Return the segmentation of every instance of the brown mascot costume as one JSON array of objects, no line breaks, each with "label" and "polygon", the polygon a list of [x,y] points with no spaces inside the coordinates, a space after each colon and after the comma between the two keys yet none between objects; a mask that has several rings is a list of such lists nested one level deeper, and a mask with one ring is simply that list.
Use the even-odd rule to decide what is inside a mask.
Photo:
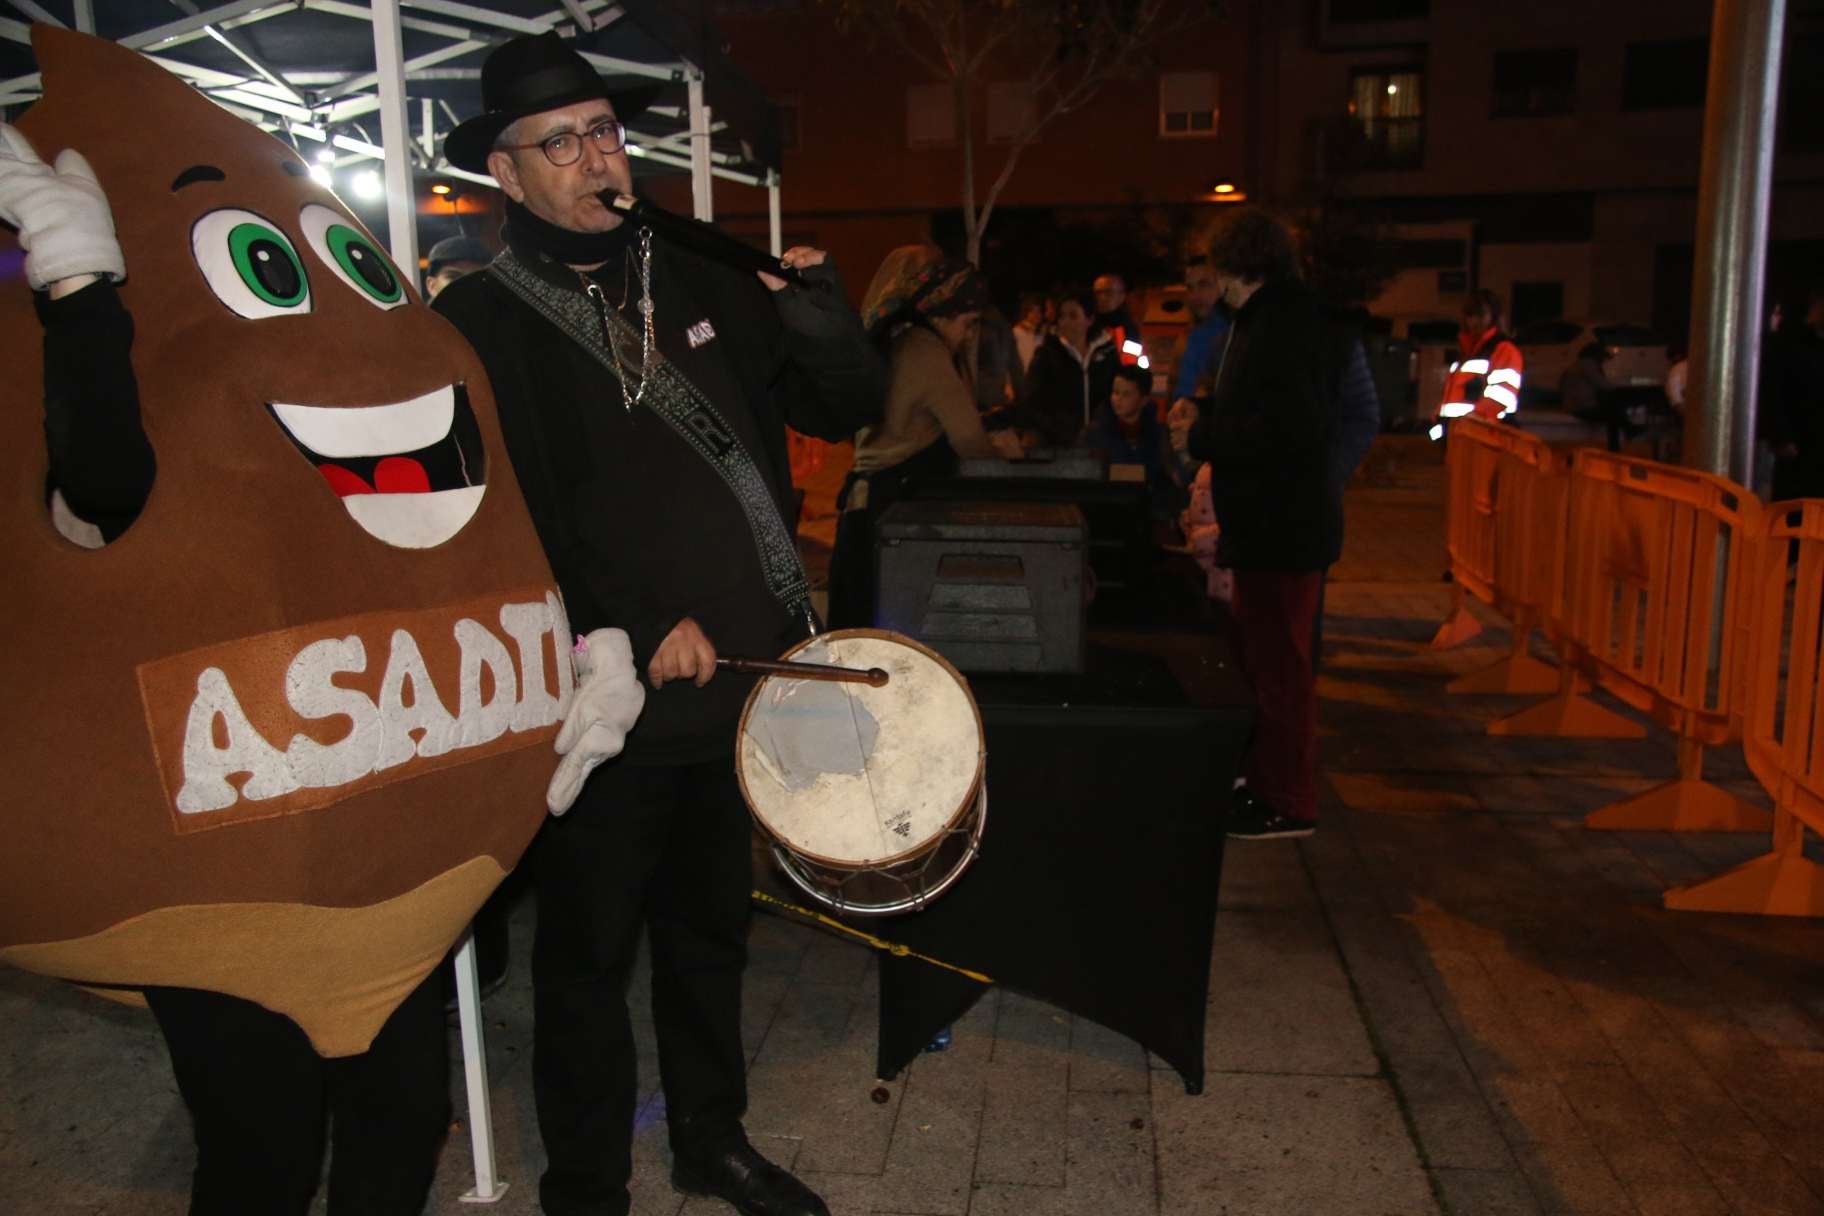
[{"label": "brown mascot costume", "polygon": [[[214,1023],[214,999],[276,1022],[333,1067],[381,1051],[377,1039],[526,847],[544,814],[554,738],[574,695],[567,621],[502,446],[492,397],[478,361],[454,329],[423,306],[371,237],[291,150],[216,106],[146,59],[105,41],[40,26],[32,31],[45,95],[10,132],[0,167],[0,266],[23,264],[33,285],[1,280],[0,541],[8,583],[0,680],[7,693],[0,859],[0,960],[123,995],[145,988],[164,1029],[200,1141],[195,1210],[292,1211],[295,1197],[259,1194],[265,1186],[313,1191],[317,1180],[260,1178],[252,1165],[204,1202],[211,1157],[243,1152],[220,1125],[245,1116],[204,1063],[186,1062],[157,992],[202,997],[204,1012],[175,1015],[195,1039],[238,1054],[240,1030]],[[135,520],[100,548],[74,543],[80,524],[53,522],[58,394],[82,396],[48,351],[86,336],[56,331],[56,290],[31,259],[54,260],[55,223],[32,223],[43,192],[80,177],[111,214],[125,271],[78,294],[117,293],[131,347],[130,376],[157,471]],[[338,1106],[333,1075],[316,1111],[284,1114],[320,1140],[323,1107],[355,1133],[364,1100],[377,1128],[401,1121],[373,1111],[386,1076],[357,1081],[368,1095]],[[411,1173],[399,1194],[427,1184],[435,1150],[434,1140],[367,1169]],[[350,1211],[387,1210],[385,1199],[362,1207],[358,1177],[341,1187]],[[442,1126],[444,1093],[416,1103]],[[445,1053],[439,997],[430,1049]],[[231,1061],[257,1074],[257,1055]]]}]

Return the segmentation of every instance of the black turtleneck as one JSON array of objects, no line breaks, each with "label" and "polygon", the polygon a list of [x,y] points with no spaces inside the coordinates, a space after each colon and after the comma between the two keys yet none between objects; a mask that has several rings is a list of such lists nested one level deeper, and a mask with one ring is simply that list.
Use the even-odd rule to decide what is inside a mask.
[{"label": "black turtleneck", "polygon": [[519,203],[509,198],[505,202],[506,220],[505,237],[509,245],[519,250],[532,249],[571,267],[600,265],[620,256],[631,246],[635,228],[625,221],[604,232],[579,232],[560,227],[541,218]]}]

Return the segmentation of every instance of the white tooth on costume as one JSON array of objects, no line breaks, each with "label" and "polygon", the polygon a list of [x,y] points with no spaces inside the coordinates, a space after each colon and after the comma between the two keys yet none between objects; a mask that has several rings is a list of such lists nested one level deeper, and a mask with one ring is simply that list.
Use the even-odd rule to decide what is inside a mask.
[{"label": "white tooth on costume", "polygon": [[388,405],[333,407],[273,403],[272,409],[291,435],[316,455],[329,458],[374,457],[412,452],[431,446],[449,434],[454,414],[454,385],[449,385],[408,401]]},{"label": "white tooth on costume", "polygon": [[485,491],[485,484],[442,491],[386,494],[379,493],[346,495],[340,500],[349,513],[366,532],[394,547],[423,549],[437,546],[457,534],[477,511]]}]

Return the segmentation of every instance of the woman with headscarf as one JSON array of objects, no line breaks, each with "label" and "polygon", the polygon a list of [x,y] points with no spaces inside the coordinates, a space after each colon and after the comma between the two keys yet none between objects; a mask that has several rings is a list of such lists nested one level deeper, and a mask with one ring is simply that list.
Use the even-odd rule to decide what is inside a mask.
[{"label": "woman with headscarf", "polygon": [[1018,455],[1018,440],[1009,432],[986,433],[971,390],[956,362],[990,300],[984,278],[968,263],[945,259],[935,247],[918,245],[897,248],[884,259],[865,296],[861,317],[889,365],[889,386],[882,421],[856,434],[854,466],[838,498],[839,518],[831,570],[829,618],[832,627],[872,626],[875,602],[873,570],[874,529],[878,517],[916,481],[954,476],[960,459]]}]

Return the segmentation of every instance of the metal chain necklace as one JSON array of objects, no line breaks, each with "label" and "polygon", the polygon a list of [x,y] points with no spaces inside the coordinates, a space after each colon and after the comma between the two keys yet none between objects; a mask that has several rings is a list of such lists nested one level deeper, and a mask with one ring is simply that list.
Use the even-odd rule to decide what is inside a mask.
[{"label": "metal chain necklace", "polygon": [[[631,371],[622,360],[619,344],[609,322],[609,307],[604,292],[596,282],[581,275],[585,290],[596,307],[604,341],[611,353],[622,386],[624,407],[628,410],[641,403],[655,363],[655,311],[651,288],[651,253],[652,233],[650,228],[642,228],[640,235],[640,266],[641,296],[637,306],[641,316],[641,355],[638,381],[631,395],[626,391]],[[625,307],[627,293],[624,285],[622,307]]]}]

